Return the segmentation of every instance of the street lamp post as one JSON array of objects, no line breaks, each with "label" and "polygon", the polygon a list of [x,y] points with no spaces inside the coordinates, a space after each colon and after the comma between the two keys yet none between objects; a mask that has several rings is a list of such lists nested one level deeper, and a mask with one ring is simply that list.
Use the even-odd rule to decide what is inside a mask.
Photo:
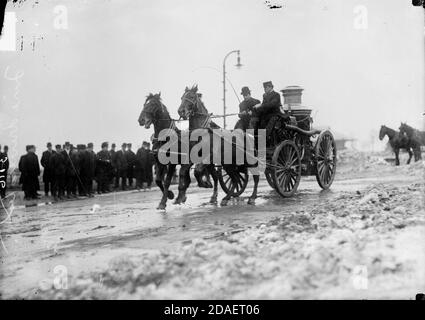
[{"label": "street lamp post", "polygon": [[226,129],[226,61],[228,57],[229,56],[233,53],[237,53],[237,62],[236,67],[240,68],[242,66],[240,62],[240,50],[233,50],[226,54],[223,61],[223,128]]}]

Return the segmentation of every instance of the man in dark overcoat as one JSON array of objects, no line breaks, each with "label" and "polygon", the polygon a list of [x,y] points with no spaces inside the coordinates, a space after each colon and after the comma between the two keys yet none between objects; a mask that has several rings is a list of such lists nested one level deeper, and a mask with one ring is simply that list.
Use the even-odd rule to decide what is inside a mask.
[{"label": "man in dark overcoat", "polygon": [[125,155],[127,163],[127,170],[128,186],[131,188],[133,184],[133,180],[135,177],[135,169],[136,159],[136,155],[132,150],[132,145],[131,143],[127,143],[127,149],[125,153]]},{"label": "man in dark overcoat", "polygon": [[108,142],[103,142],[101,146],[102,150],[97,153],[96,162],[96,172],[97,190],[98,194],[110,192],[109,187],[110,177],[110,173],[112,169],[111,161],[111,157],[108,148]]},{"label": "man in dark overcoat", "polygon": [[27,200],[34,199],[38,199],[37,191],[40,190],[40,187],[38,178],[40,174],[40,169],[38,157],[35,153],[36,149],[34,145],[28,145],[26,148],[28,154],[21,156],[19,163],[19,170],[21,173],[22,190],[24,191],[26,201]]},{"label": "man in dark overcoat", "polygon": [[53,179],[52,190],[52,195],[55,201],[62,200],[64,196],[65,192],[65,171],[66,173],[65,164],[65,157],[62,151],[63,151],[60,144],[55,145],[55,152],[51,156],[49,160],[49,165],[52,170]]},{"label": "man in dark overcoat", "polygon": [[[117,169],[119,173],[119,177],[121,178],[121,184],[122,190],[126,190],[126,185],[127,173],[128,165],[127,160],[125,155],[127,146],[126,143],[123,143],[121,149],[122,150],[117,151],[116,154],[116,161]],[[116,185],[117,189],[120,185]]]},{"label": "man in dark overcoat", "polygon": [[235,129],[240,129],[245,131],[252,126],[253,129],[255,129],[257,125],[258,121],[258,117],[254,108],[254,106],[261,103],[260,101],[252,97],[250,89],[247,87],[243,87],[241,91],[241,95],[242,95],[244,99],[239,105],[239,119],[235,126]]},{"label": "man in dark overcoat", "polygon": [[263,100],[261,104],[257,104],[254,108],[260,119],[259,128],[264,129],[269,129],[268,126],[270,120],[276,115],[281,113],[280,108],[282,104],[281,103],[280,94],[274,91],[274,87],[271,81],[268,81],[263,83],[265,93],[263,95]]},{"label": "man in dark overcoat", "polygon": [[43,179],[45,196],[47,197],[49,195],[49,191],[52,192],[52,190],[54,175],[50,166],[50,161],[51,155],[56,151],[52,150],[52,146],[51,142],[47,142],[47,150],[43,152],[42,157],[40,161],[43,168]]}]

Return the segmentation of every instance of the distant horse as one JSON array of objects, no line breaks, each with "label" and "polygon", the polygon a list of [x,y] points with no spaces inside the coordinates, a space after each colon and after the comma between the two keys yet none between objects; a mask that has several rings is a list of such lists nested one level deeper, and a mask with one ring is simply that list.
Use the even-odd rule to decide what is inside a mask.
[{"label": "distant horse", "polygon": [[407,136],[409,140],[409,144],[410,144],[414,151],[415,157],[415,161],[422,159],[421,152],[421,146],[425,146],[425,133],[424,131],[420,131],[410,126],[405,123],[401,123],[401,126],[399,127],[400,133]]},{"label": "distant horse", "polygon": [[[220,127],[212,121],[209,113],[197,94],[198,86],[194,86],[190,89],[186,87],[185,91],[182,97],[182,101],[178,111],[179,115],[184,119],[189,119],[189,130],[192,131],[198,129],[218,129]],[[249,204],[254,204],[257,196],[257,190],[259,179],[259,175],[253,175],[254,179],[254,187],[253,192],[248,201]],[[238,177],[237,166],[233,165],[224,164],[223,167],[226,172],[232,177]],[[214,196],[217,197],[217,178],[213,175],[215,171],[215,166],[211,160],[211,164],[205,165],[203,167],[208,167],[208,171],[211,172],[214,180]],[[232,196],[233,190],[222,199],[221,205],[226,205]],[[209,137],[210,141],[213,141],[213,134],[212,130],[209,130]],[[210,152],[210,158],[214,151],[211,147]],[[212,148],[212,143],[210,145]],[[223,157],[223,152],[221,154]]]},{"label": "distant horse", "polygon": [[[160,93],[157,94],[149,94],[147,97],[138,120],[139,124],[147,129],[149,129],[152,123],[154,126],[153,150],[159,150],[160,148],[167,141],[159,141],[158,136],[161,131],[167,129],[175,130],[179,136],[180,132],[175,125],[175,121],[171,118],[165,105],[161,101]],[[175,173],[177,164],[161,164],[158,158],[158,153],[155,156],[155,182],[162,191],[163,195],[157,209],[165,209],[166,205],[167,199],[174,199],[174,194],[169,188],[173,177]],[[183,164],[182,168],[186,166]]]},{"label": "distant horse", "polygon": [[409,158],[407,162],[407,164],[409,164],[412,158],[413,154],[411,147],[409,143],[409,139],[405,136],[394,130],[385,126],[386,125],[382,125],[379,134],[379,139],[382,140],[387,135],[389,139],[389,142],[392,148],[394,153],[395,153],[396,161],[395,161],[397,166],[400,165],[399,157],[399,153],[400,149],[405,149],[409,154]]}]

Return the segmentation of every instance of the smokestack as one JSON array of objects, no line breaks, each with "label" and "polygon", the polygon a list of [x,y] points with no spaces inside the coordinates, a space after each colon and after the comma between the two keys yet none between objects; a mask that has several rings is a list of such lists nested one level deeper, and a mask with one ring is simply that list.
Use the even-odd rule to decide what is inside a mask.
[{"label": "smokestack", "polygon": [[301,100],[302,92],[304,89],[299,86],[288,86],[281,90],[281,91],[284,98],[284,104],[287,105],[301,105]]}]

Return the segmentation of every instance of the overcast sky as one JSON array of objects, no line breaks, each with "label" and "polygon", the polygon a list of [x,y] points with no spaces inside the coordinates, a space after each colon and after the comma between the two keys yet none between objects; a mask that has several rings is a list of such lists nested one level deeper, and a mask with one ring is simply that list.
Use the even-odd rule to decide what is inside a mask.
[{"label": "overcast sky", "polygon": [[[222,115],[222,60],[227,52],[239,48],[243,66],[239,71],[236,67],[236,54],[227,59],[228,76],[238,93],[242,86],[250,86],[254,97],[261,98],[263,81],[272,80],[277,91],[291,84],[304,87],[303,104],[313,108],[315,125],[329,126],[335,131],[369,142],[371,131],[378,131],[381,123],[398,129],[401,120],[421,128],[424,108],[424,10],[411,5],[411,0],[284,0],[271,2],[283,4],[281,9],[270,10],[262,0],[152,0],[148,1],[120,0],[82,0],[42,1],[38,4],[33,0],[17,7],[9,3],[6,10],[17,14],[17,50],[13,52],[0,51],[0,94],[0,145],[8,144],[18,154],[24,153],[26,144],[36,144],[40,154],[48,140],[55,144],[70,141],[75,144],[94,142],[96,151],[102,142],[132,142],[135,148],[150,137],[152,132],[138,126],[137,120],[146,95],[150,92],[162,92],[163,100],[173,117],[177,117],[177,109],[185,87],[196,83],[210,112]],[[238,100],[228,84],[228,113],[238,112]],[[67,12],[68,29],[55,29],[55,22],[64,11],[57,5],[64,5]],[[16,91],[16,81],[7,80],[19,72],[23,73]],[[235,123],[236,117],[228,119],[229,128]],[[21,35],[23,39],[23,48],[21,52]]]}]

